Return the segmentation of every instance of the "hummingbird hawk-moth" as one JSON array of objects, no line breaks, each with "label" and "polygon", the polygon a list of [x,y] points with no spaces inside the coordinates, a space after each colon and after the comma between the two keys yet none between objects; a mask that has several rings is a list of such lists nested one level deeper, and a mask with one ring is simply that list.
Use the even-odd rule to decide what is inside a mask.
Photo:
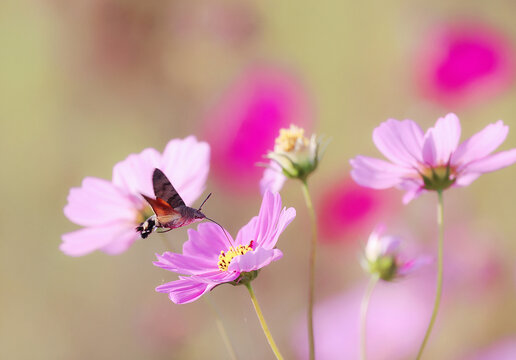
[{"label": "hummingbird hawk-moth", "polygon": [[205,216],[201,211],[201,208],[211,195],[209,194],[198,209],[192,208],[187,206],[174,187],[163,172],[156,168],[153,173],[152,180],[154,192],[156,198],[154,199],[142,194],[143,198],[147,201],[154,211],[154,215],[147,219],[136,228],[136,231],[140,233],[142,238],[146,238],[154,230],[158,228],[167,228],[167,231],[201,221],[205,219],[213,221]]}]

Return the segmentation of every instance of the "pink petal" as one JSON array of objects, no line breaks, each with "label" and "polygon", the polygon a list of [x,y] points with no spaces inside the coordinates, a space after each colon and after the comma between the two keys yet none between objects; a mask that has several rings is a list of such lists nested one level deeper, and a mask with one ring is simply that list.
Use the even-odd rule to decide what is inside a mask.
[{"label": "pink petal", "polygon": [[418,197],[422,194],[427,191],[423,187],[424,185],[422,179],[417,179],[409,180],[405,180],[397,187],[400,189],[406,191],[405,195],[403,196],[402,203],[406,204]]},{"label": "pink petal", "polygon": [[349,160],[352,167],[351,176],[359,185],[376,189],[385,189],[397,185],[402,181],[404,177],[419,176],[415,170],[392,164],[383,160],[362,156],[358,156],[353,159]]},{"label": "pink petal", "polygon": [[160,162],[160,168],[167,176],[187,205],[191,205],[201,195],[204,190],[210,166],[210,148],[207,142],[198,142],[195,136],[190,136],[184,139],[173,139],[167,144]]},{"label": "pink petal", "polygon": [[479,173],[467,173],[465,174],[460,174],[453,185],[459,187],[463,187],[468,186],[480,176],[483,174]]},{"label": "pink petal", "polygon": [[124,252],[128,250],[128,249],[134,242],[136,240],[140,238],[139,235],[135,236],[135,231],[134,226],[126,227],[125,231],[117,235],[115,239],[110,243],[99,249],[101,251],[110,255],[117,255]]},{"label": "pink petal", "polygon": [[423,160],[428,164],[432,166],[438,166],[448,164],[452,154],[456,149],[460,139],[461,129],[459,120],[455,114],[450,113],[443,118],[438,119],[435,126],[429,129],[425,135],[423,147]]},{"label": "pink petal", "polygon": [[219,226],[213,223],[200,223],[196,230],[192,229],[188,229],[188,240],[183,245],[183,254],[192,257],[203,257],[217,263],[221,250],[225,251],[229,248],[230,244],[233,240],[231,236],[228,232],[225,233]]},{"label": "pink petal", "polygon": [[137,210],[135,206],[134,199],[122,190],[118,188],[108,181],[103,179],[88,177],[84,179],[80,188],[71,188],[68,198],[68,203],[64,209],[64,214],[72,221],[77,224],[84,226],[95,226],[121,220],[126,221],[135,221],[137,214]]},{"label": "pink petal", "polygon": [[158,151],[152,148],[148,148],[137,154],[131,154],[124,160],[116,164],[113,169],[113,175],[112,179],[114,184],[123,188],[128,192],[135,195],[142,194],[149,196],[154,196],[152,181],[152,174],[155,168],[160,167],[160,155]]},{"label": "pink petal", "polygon": [[247,252],[246,254],[242,255],[236,257],[232,260],[228,270],[230,271],[243,272],[248,272],[260,269],[268,265],[273,261],[279,260],[283,255],[281,251],[277,249],[265,249],[259,246],[256,250]]},{"label": "pink petal", "polygon": [[511,150],[500,152],[482,159],[475,161],[466,166],[464,170],[465,172],[480,173],[485,173],[495,171],[511,165],[516,162],[516,149],[511,149]]},{"label": "pink petal", "polygon": [[252,239],[258,245],[269,249],[275,247],[277,241],[280,235],[295,217],[296,213],[294,208],[282,209],[281,196],[277,193],[265,192],[260,210],[259,215],[253,219],[241,229],[237,235],[236,242],[237,245],[248,245]]},{"label": "pink petal", "polygon": [[193,275],[205,273],[209,271],[218,270],[217,259],[212,259],[212,260],[202,257],[189,256],[185,255],[168,252],[166,252],[162,255],[156,254],[158,261],[153,262],[154,265],[169,271],[187,275]]},{"label": "pink petal", "polygon": [[452,156],[452,164],[455,166],[464,166],[473,161],[486,157],[499,147],[505,140],[509,130],[508,126],[504,125],[503,121],[499,119],[496,123],[487,125],[483,130],[475,134],[460,145]]},{"label": "pink petal", "polygon": [[174,281],[158,286],[156,289],[157,292],[168,293],[171,301],[177,304],[183,304],[192,302],[196,300],[202,296],[206,292],[211,290],[216,285],[198,282],[187,277],[182,277],[178,280]]},{"label": "pink petal", "polygon": [[265,169],[263,175],[262,179],[260,181],[260,188],[262,196],[266,191],[279,192],[287,179],[285,175],[283,174],[281,169],[279,165],[275,162],[271,161],[268,168]]},{"label": "pink petal", "polygon": [[391,161],[396,164],[404,166],[416,166],[423,161],[421,155],[423,140],[423,133],[418,124],[411,120],[397,121],[399,120],[389,119],[378,126],[373,132],[373,140],[376,146],[380,151],[385,156]]},{"label": "pink petal", "polygon": [[[70,256],[80,256],[88,254],[95,250],[102,249],[114,242],[121,240],[130,243],[134,242],[138,237],[133,223],[118,222],[101,226],[84,228],[73,232],[61,235],[63,242],[60,246],[61,251]],[[133,233],[132,238],[128,232],[130,229]]]}]

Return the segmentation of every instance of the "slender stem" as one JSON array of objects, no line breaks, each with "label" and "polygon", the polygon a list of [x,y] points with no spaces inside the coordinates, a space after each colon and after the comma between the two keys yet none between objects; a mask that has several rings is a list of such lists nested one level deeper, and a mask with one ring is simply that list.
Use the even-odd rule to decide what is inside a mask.
[{"label": "slender stem", "polygon": [[278,360],[284,360],[269,330],[257,300],[250,282],[246,282],[245,285],[249,291],[254,308],[264,333],[271,348],[273,352]]},{"label": "slender stem", "polygon": [[228,335],[225,329],[222,317],[216,307],[208,296],[204,295],[203,298],[207,302],[215,317],[217,328],[227,350],[229,354],[229,357],[233,360],[237,360],[235,352],[232,346]]},{"label": "slender stem", "polygon": [[442,290],[443,266],[443,241],[444,237],[443,214],[443,198],[442,191],[439,189],[438,194],[437,221],[439,230],[438,251],[438,262],[437,285],[436,294],[432,316],[426,332],[422,343],[418,351],[417,360],[421,359],[424,350],[427,343],[436,319],[440,303],[441,296]]},{"label": "slender stem", "polygon": [[315,360],[315,345],[314,338],[313,315],[314,296],[315,286],[315,269],[317,245],[317,225],[315,213],[309,192],[307,182],[306,180],[302,180],[302,188],[307,208],[308,208],[311,221],[311,238],[309,260],[309,281],[308,304],[308,314],[307,312],[308,322],[309,356],[310,360]]},{"label": "slender stem", "polygon": [[361,355],[361,360],[366,360],[366,355],[367,349],[366,340],[367,314],[370,300],[374,289],[380,277],[376,274],[371,276],[365,292],[361,303],[360,314],[360,325]]}]

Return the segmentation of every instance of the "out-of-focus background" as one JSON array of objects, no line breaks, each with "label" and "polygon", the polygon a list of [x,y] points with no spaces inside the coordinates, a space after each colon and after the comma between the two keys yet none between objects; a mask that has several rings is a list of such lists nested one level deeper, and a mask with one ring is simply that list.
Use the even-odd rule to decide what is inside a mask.
[{"label": "out-of-focus background", "polygon": [[[380,156],[370,139],[373,128],[388,118],[412,118],[426,128],[449,111],[459,114],[464,138],[501,118],[512,128],[503,149],[516,147],[516,88],[514,84],[516,39],[516,3],[509,1],[432,1],[346,2],[206,0],[132,1],[113,0],[9,0],[0,2],[0,146],[2,203],[0,255],[0,359],[228,359],[209,306],[203,301],[177,306],[153,288],[175,276],[152,265],[154,253],[166,251],[157,237],[137,242],[125,253],[113,257],[100,252],[72,259],[58,250],[62,234],[79,228],[62,215],[69,190],[87,176],[111,179],[112,165],[150,146],[161,151],[169,140],[193,134],[213,146],[208,188],[214,195],[204,209],[234,233],[257,213],[261,200],[257,186],[262,170],[254,165],[272,145],[277,129],[295,122],[332,139],[323,161],[309,182],[318,212],[321,238],[317,274],[316,333],[319,359],[356,359],[358,302],[368,279],[358,264],[360,250],[376,223],[385,222],[390,233],[405,237],[405,250],[435,254],[435,196],[428,194],[406,206],[401,206],[401,192],[362,189],[349,180],[349,159],[358,154]],[[516,359],[516,237],[514,177],[515,167],[481,177],[469,187],[445,192],[445,287],[443,306],[425,358],[429,359]],[[288,182],[282,192],[284,205],[296,207],[298,215],[277,244],[285,257],[263,270],[253,284],[273,334],[287,359],[306,358],[306,341],[304,331],[309,222],[298,183]],[[436,273],[431,266],[410,278],[380,286],[373,297],[370,322],[370,359],[413,359],[431,311]],[[245,289],[224,284],[208,295],[222,316],[239,359],[272,359]],[[187,236],[185,228],[168,233],[166,238],[178,249]]]}]

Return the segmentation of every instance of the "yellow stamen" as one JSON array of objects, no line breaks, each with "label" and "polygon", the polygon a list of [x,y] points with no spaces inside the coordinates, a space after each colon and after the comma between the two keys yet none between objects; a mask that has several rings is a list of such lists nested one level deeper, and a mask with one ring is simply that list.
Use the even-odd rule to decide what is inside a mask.
[{"label": "yellow stamen", "polygon": [[276,138],[275,143],[275,151],[289,152],[295,149],[298,142],[305,146],[309,146],[309,139],[304,136],[304,129],[301,128],[294,125],[291,125],[289,129],[280,129],[280,135]]},{"label": "yellow stamen", "polygon": [[218,266],[221,271],[227,271],[230,263],[235,256],[243,255],[248,252],[253,250],[252,246],[253,242],[251,241],[249,245],[243,246],[245,245],[240,245],[235,248],[231,246],[227,252],[221,251],[219,258]]}]

